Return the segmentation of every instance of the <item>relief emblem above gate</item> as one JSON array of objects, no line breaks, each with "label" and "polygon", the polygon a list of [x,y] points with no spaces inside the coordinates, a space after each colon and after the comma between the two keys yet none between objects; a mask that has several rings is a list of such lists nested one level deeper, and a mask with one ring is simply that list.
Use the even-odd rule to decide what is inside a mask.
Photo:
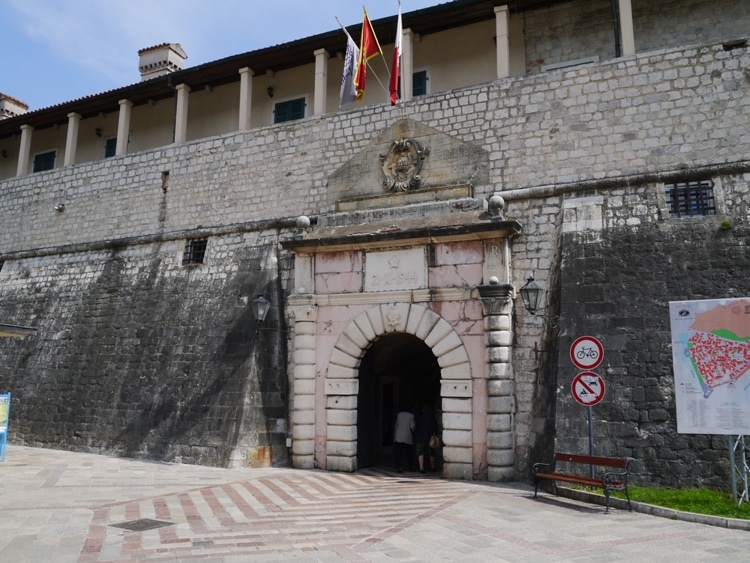
[{"label": "relief emblem above gate", "polygon": [[382,184],[387,191],[405,191],[418,188],[422,180],[420,173],[424,159],[429,155],[429,148],[422,147],[418,140],[412,138],[395,140],[391,142],[388,153],[380,155],[384,177]]},{"label": "relief emblem above gate", "polygon": [[402,118],[382,130],[369,144],[333,172],[328,178],[328,203],[338,211],[348,211],[394,207],[416,203],[441,201],[474,197],[474,186],[485,185],[489,182],[489,153],[482,148],[454,137],[409,118]]}]

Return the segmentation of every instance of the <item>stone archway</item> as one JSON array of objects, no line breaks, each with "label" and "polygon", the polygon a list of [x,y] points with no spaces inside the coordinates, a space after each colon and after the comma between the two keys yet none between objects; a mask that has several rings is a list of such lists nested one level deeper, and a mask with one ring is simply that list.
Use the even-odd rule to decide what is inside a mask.
[{"label": "stone archway", "polygon": [[[381,336],[374,341],[362,358],[358,372],[357,421],[357,465],[359,469],[373,465],[390,467],[395,463],[394,436],[397,415],[403,409],[418,415],[425,404],[438,414],[439,421],[442,410],[440,391],[440,368],[432,351],[423,341],[413,335],[401,332],[392,332]],[[406,467],[416,467],[415,459],[404,459]]]},{"label": "stone archway", "polygon": [[356,403],[359,366],[362,358],[372,343],[380,336],[395,332],[410,334],[420,339],[432,350],[440,367],[443,437],[444,474],[451,477],[472,478],[472,386],[471,367],[468,354],[460,338],[451,325],[439,315],[423,305],[406,303],[378,305],[368,309],[353,319],[338,337],[330,358],[325,386],[326,402],[326,469],[353,471],[357,465]]},{"label": "stone archway", "polygon": [[378,339],[400,332],[420,339],[436,359],[440,373],[440,401],[443,431],[443,475],[450,478],[504,480],[514,477],[515,419],[515,384],[512,366],[512,287],[509,283],[509,238],[521,232],[518,222],[504,220],[500,214],[477,210],[399,220],[398,226],[390,221],[321,226],[299,238],[284,243],[284,247],[295,252],[294,291],[288,298],[287,311],[292,318],[290,415],[292,460],[295,467],[351,472],[357,470],[359,373],[363,358]]}]

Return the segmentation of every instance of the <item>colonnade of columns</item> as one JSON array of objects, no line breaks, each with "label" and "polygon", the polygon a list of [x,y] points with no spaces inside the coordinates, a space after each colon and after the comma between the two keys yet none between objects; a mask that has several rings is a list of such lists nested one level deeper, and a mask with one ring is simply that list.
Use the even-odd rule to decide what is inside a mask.
[{"label": "colonnade of columns", "polygon": [[[507,5],[495,7],[496,30],[497,79],[509,77],[511,72],[510,21],[510,11]],[[325,113],[327,105],[327,82],[329,53],[324,49],[315,50],[315,74],[313,102],[313,116]],[[402,97],[404,101],[410,99],[413,88],[413,46],[415,35],[411,29],[404,29],[402,40],[401,83]],[[246,67],[240,69],[239,131],[251,129],[252,87],[253,70]],[[187,137],[188,111],[190,87],[186,84],[179,84],[175,87],[177,99],[175,114],[174,143],[184,143]],[[618,0],[620,32],[623,56],[635,55],[635,48],[631,0]],[[116,155],[123,155],[127,153],[127,142],[129,133],[131,111],[133,104],[130,100],[122,99],[119,103],[119,112],[116,147]],[[68,116],[68,127],[66,141],[64,166],[74,164],[78,139],[78,132],[81,115],[72,111]],[[29,125],[22,125],[17,167],[17,177],[26,174],[29,170],[31,139],[34,128]]]}]

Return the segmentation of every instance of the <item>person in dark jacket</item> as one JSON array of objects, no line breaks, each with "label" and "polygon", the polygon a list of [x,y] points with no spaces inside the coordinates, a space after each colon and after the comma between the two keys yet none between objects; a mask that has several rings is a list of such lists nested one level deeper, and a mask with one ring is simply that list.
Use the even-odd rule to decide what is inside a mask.
[{"label": "person in dark jacket", "polygon": [[425,473],[425,456],[429,454],[431,464],[429,469],[434,470],[436,465],[435,460],[435,453],[429,446],[429,442],[432,435],[438,431],[437,419],[428,405],[424,405],[420,414],[417,420],[415,435],[416,453],[419,465],[420,473]]}]

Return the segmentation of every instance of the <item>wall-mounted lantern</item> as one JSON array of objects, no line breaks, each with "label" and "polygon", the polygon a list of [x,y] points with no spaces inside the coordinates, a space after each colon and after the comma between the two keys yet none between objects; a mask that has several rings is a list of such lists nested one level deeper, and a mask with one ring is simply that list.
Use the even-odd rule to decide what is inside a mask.
[{"label": "wall-mounted lantern", "polygon": [[258,295],[255,299],[251,301],[251,308],[254,319],[261,324],[265,320],[271,305],[269,301],[265,299],[262,295]]},{"label": "wall-mounted lantern", "polygon": [[528,312],[535,314],[540,304],[543,291],[541,287],[535,283],[533,277],[529,277],[525,285],[520,288],[519,292],[521,295],[524,306]]}]

